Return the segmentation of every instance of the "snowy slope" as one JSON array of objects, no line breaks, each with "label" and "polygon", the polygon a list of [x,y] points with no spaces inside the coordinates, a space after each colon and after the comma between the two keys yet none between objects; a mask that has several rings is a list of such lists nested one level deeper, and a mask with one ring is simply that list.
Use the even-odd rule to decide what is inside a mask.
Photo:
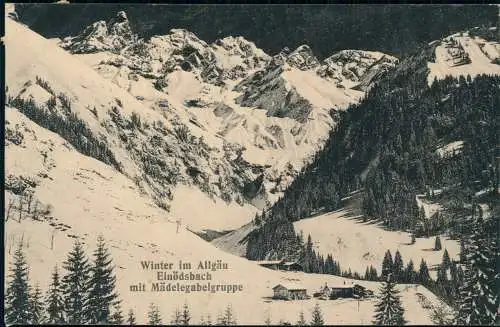
[{"label": "snowy slope", "polygon": [[[205,192],[199,194],[200,200],[223,196],[234,209],[224,210],[230,206],[224,204],[218,214],[209,219],[204,215],[196,215],[183,217],[192,223],[192,228],[210,228],[210,220],[216,221],[219,217],[226,222],[229,216],[245,217],[237,223],[245,223],[256,212],[252,205],[244,204],[242,192],[244,184],[252,181],[253,175],[251,168],[237,167],[227,156],[231,154],[232,149],[217,149],[209,146],[199,137],[205,134],[192,135],[187,127],[190,117],[185,115],[181,117],[169,108],[164,108],[158,94],[154,95],[155,103],[148,105],[142,103],[131,94],[117,85],[104,78],[92,69],[53,44],[14,21],[6,19],[6,56],[7,60],[6,79],[9,94],[12,98],[33,99],[39,106],[45,106],[46,100],[62,92],[71,102],[71,111],[88,126],[94,135],[105,142],[121,165],[124,173],[131,179],[135,179],[148,194],[154,199],[156,204],[165,207],[171,205],[171,198],[176,199],[176,185],[180,184],[188,186],[204,187]],[[189,207],[191,203],[181,197],[177,199],[176,208]],[[48,82],[51,92],[36,84],[37,76]],[[133,113],[137,114],[142,124],[136,128],[131,127]],[[57,99],[57,110],[64,116],[61,103]]]},{"label": "snowy slope", "polygon": [[[188,302],[194,323],[198,323],[201,315],[211,314],[212,319],[229,304],[233,306],[238,323],[262,324],[269,310],[274,322],[284,319],[294,322],[297,317],[289,315],[304,310],[307,317],[317,300],[283,302],[267,300],[276,284],[291,281],[304,285],[310,294],[326,283],[337,285],[352,281],[338,277],[323,275],[278,272],[259,267],[254,263],[221,251],[187,230],[183,223],[176,233],[175,218],[158,209],[147,196],[141,194],[136,185],[115,170],[99,161],[82,155],[56,134],[48,131],[35,124],[15,109],[6,108],[6,127],[23,135],[16,141],[10,137],[6,147],[6,176],[21,176],[35,183],[30,186],[40,207],[51,204],[51,214],[41,214],[38,221],[24,208],[21,222],[17,220],[18,208],[11,209],[5,228],[6,266],[10,265],[12,251],[21,241],[30,266],[30,281],[46,289],[50,280],[50,272],[57,263],[60,267],[75,238],[82,240],[88,254],[94,248],[97,235],[102,234],[106,240],[113,257],[118,288],[124,310],[131,308],[136,312],[139,323],[145,323],[149,303],[153,302],[159,305],[164,322],[168,322],[174,309]],[[141,260],[160,260],[176,263],[181,260],[195,264],[205,260],[221,260],[229,265],[229,269],[212,273],[214,282],[242,284],[244,292],[227,295],[223,293],[208,294],[204,293],[175,294],[147,292],[141,293],[130,292],[129,286],[141,281],[150,282],[156,278],[151,271],[144,271],[140,266]],[[371,300],[361,302],[359,313],[357,301],[353,300],[320,301],[326,324],[368,323],[373,315],[373,304]],[[412,310],[405,317],[413,324],[430,324],[429,311],[417,305],[416,291],[421,292],[433,301],[437,301],[433,295],[422,287],[414,288],[401,285],[404,305]],[[11,187],[6,193],[6,203],[17,202],[18,196]],[[379,284],[371,282],[358,282],[375,291]]]},{"label": "snowy slope", "polygon": [[436,278],[436,271],[431,269],[436,265],[441,264],[443,252],[447,249],[452,259],[458,259],[459,251],[459,245],[457,241],[451,240],[441,234],[442,251],[433,251],[435,237],[423,238],[417,238],[415,244],[410,245],[411,236],[408,232],[388,231],[379,224],[371,222],[363,223],[360,215],[350,215],[349,210],[340,210],[335,212],[329,213],[315,217],[301,220],[294,223],[294,227],[297,232],[301,231],[306,235],[310,234],[319,253],[326,254],[331,253],[334,259],[339,261],[342,269],[348,269],[363,274],[367,266],[373,265],[380,274],[384,253],[389,249],[394,258],[395,251],[399,250],[406,265],[411,259],[418,270],[421,259],[425,260],[430,270],[431,277]]},{"label": "snowy slope", "polygon": [[[302,232],[305,238],[310,234],[312,239],[314,248],[322,255],[332,254],[334,259],[340,263],[342,271],[351,268],[353,273],[357,272],[363,276],[367,266],[373,265],[380,274],[384,253],[389,249],[394,258],[396,250],[400,251],[405,265],[412,259],[416,270],[418,269],[421,259],[425,260],[429,268],[431,277],[436,278],[436,271],[432,268],[441,263],[444,250],[448,250],[450,257],[458,259],[460,248],[457,241],[448,239],[445,235],[441,235],[442,251],[433,251],[435,237],[423,238],[416,238],[416,243],[411,245],[411,234],[406,232],[386,230],[381,223],[370,221],[363,223],[359,208],[359,194],[355,194],[343,199],[344,207],[339,210],[306,218],[293,223],[296,233]],[[246,254],[246,237],[252,229],[250,224],[210,241],[217,247],[227,252],[242,256]],[[441,208],[439,204],[427,202],[421,194],[417,199],[418,203],[423,206],[428,218]]]},{"label": "snowy slope", "polygon": [[497,42],[487,41],[484,38],[468,36],[468,33],[461,33],[452,35],[439,41],[435,51],[435,55],[436,59],[434,63],[429,62],[428,67],[430,71],[428,77],[428,84],[431,85],[435,78],[442,79],[449,74],[454,77],[470,75],[472,78],[477,75],[482,74],[500,74],[500,66],[497,61],[500,57],[500,47]]}]

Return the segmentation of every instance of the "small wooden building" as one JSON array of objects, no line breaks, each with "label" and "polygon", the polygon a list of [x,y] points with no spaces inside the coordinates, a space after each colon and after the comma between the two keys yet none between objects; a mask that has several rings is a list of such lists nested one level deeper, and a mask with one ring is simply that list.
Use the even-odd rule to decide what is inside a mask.
[{"label": "small wooden building", "polygon": [[354,293],[353,286],[341,285],[343,286],[337,286],[329,287],[329,295],[330,299],[345,298],[350,298],[354,297]]},{"label": "small wooden building", "polygon": [[279,284],[273,287],[274,294],[273,298],[277,299],[292,300],[299,300],[308,299],[307,290],[303,287],[298,285],[292,284]]},{"label": "small wooden building", "polygon": [[279,270],[282,266],[284,262],[284,260],[268,260],[264,261],[257,261],[257,265],[258,264],[263,267],[275,270]]}]

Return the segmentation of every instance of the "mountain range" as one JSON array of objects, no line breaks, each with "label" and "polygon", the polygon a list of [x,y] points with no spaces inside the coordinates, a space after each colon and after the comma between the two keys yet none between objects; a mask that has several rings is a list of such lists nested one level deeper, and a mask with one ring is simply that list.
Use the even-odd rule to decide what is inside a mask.
[{"label": "mountain range", "polygon": [[[440,263],[445,252],[460,265],[461,239],[470,236],[463,227],[478,210],[485,219],[498,216],[498,155],[495,151],[499,123],[497,114],[500,69],[498,27],[469,25],[490,20],[476,11],[470,20],[451,27],[462,31],[447,36],[448,28],[430,27],[425,43],[408,53],[366,47],[340,49],[326,53],[324,47],[296,43],[298,36],[275,52],[265,37],[256,42],[236,34],[204,39],[181,24],[167,30],[155,22],[118,10],[101,21],[91,8],[73,25],[55,32],[41,16],[72,10],[60,5],[19,5],[6,5],[5,208],[6,252],[21,241],[31,267],[30,276],[46,288],[50,277],[45,275],[79,239],[88,248],[99,233],[107,239],[115,262],[118,288],[126,306],[144,314],[150,302],[164,303],[161,314],[166,317],[187,300],[197,316],[215,312],[232,303],[240,323],[259,324],[272,312],[273,320],[290,320],[286,312],[312,309],[314,302],[265,302],[276,283],[299,282],[311,289],[330,284],[352,283],[354,277],[347,270],[360,274],[371,265],[381,272],[385,250],[398,251],[417,265],[424,258],[430,269],[431,280],[442,278]],[[217,278],[242,285],[247,291],[229,298],[220,294],[191,294],[164,301],[165,294],[133,294],[128,288],[144,275],[139,260],[155,260],[160,257],[173,262],[223,259],[232,269]],[[431,324],[430,309],[420,304],[424,296],[436,306],[453,306],[450,295],[431,282],[418,288],[399,283],[409,323]],[[331,255],[346,273],[336,277],[315,271],[297,272],[275,271],[260,267],[255,260],[286,260],[304,262],[306,236],[319,259]],[[373,316],[374,303],[363,300],[361,312],[353,301],[338,302],[321,302],[326,324],[367,324]],[[370,280],[355,281],[375,291],[379,283]],[[188,9],[195,18],[214,9]],[[437,235],[441,237],[444,249],[431,250]],[[456,13],[469,11],[459,6]]]}]

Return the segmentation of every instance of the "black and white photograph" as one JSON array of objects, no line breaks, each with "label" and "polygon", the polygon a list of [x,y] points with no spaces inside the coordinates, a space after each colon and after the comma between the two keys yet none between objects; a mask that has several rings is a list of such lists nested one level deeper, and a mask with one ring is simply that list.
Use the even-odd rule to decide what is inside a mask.
[{"label": "black and white photograph", "polygon": [[4,325],[282,325],[305,326],[340,325],[500,325],[500,6],[495,4],[357,4],[202,4],[94,3],[59,1],[51,3],[5,3],[2,42],[4,102]]}]

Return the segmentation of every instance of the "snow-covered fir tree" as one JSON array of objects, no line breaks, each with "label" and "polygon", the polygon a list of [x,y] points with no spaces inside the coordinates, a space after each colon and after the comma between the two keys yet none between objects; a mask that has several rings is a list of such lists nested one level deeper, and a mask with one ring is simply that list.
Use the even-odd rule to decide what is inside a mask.
[{"label": "snow-covered fir tree", "polygon": [[380,287],[377,304],[375,306],[375,320],[373,323],[376,325],[404,325],[406,322],[404,318],[404,309],[402,306],[398,290],[396,290],[396,284],[392,280],[391,273],[387,277],[387,281],[382,283],[382,286]]},{"label": "snow-covered fir tree", "polygon": [[381,277],[385,279],[392,271],[393,267],[393,261],[392,256],[390,250],[387,250],[384,256],[384,258],[382,264],[382,272]]},{"label": "snow-covered fir tree", "polygon": [[148,325],[158,325],[162,324],[162,319],[159,310],[158,306],[152,303],[151,303],[149,308],[148,315]]},{"label": "snow-covered fir tree", "polygon": [[63,302],[61,283],[57,266],[55,266],[52,274],[51,283],[48,291],[46,296],[47,310],[47,318],[46,322],[49,324],[62,324],[65,322],[64,313],[64,300]]},{"label": "snow-covered fir tree", "polygon": [[224,312],[224,320],[227,326],[228,325],[236,325],[237,322],[236,319],[233,308],[231,304],[229,304],[226,308]]},{"label": "snow-covered fir tree", "polygon": [[28,267],[25,256],[22,249],[22,243],[20,243],[14,253],[14,260],[13,265],[10,269],[10,273],[8,276],[10,280],[7,285],[5,299],[5,309],[4,317],[6,324],[29,324],[30,316],[28,276]]},{"label": "snow-covered fir tree", "polygon": [[29,291],[29,297],[30,319],[30,324],[39,325],[45,323],[44,314],[44,305],[43,301],[42,292],[38,284],[34,288]]},{"label": "snow-covered fir tree", "polygon": [[398,282],[401,282],[403,278],[403,273],[404,265],[402,257],[399,251],[396,251],[394,259],[393,267],[392,271],[394,280]]},{"label": "snow-covered fir tree", "polygon": [[318,303],[317,302],[312,312],[311,322],[310,325],[313,326],[322,326],[324,325],[324,321],[322,312],[320,307]]},{"label": "snow-covered fir tree", "polygon": [[426,261],[422,259],[420,265],[418,275],[418,281],[423,284],[425,285],[430,280],[430,276]]},{"label": "snow-covered fir tree", "polygon": [[459,290],[459,310],[456,319],[457,324],[464,325],[495,325],[497,320],[498,300],[499,295],[498,290],[494,288],[494,282],[498,275],[496,264],[498,254],[498,250],[495,245],[496,241],[488,237],[488,232],[482,219],[479,215],[473,221],[472,235],[466,241],[466,260],[463,283]]},{"label": "snow-covered fir tree", "polygon": [[443,254],[442,261],[442,267],[446,270],[451,267],[451,260],[447,249],[446,248]]},{"label": "snow-covered fir tree", "polygon": [[414,283],[416,279],[416,273],[414,268],[414,264],[411,258],[408,264],[405,269],[405,273],[404,281],[408,283]]},{"label": "snow-covered fir tree", "polygon": [[182,313],[177,307],[172,315],[171,322],[171,324],[177,325],[181,324],[182,320]]},{"label": "snow-covered fir tree", "polygon": [[128,324],[126,325],[135,325],[136,323],[136,318],[133,310],[131,308],[128,313],[127,319],[126,323]]},{"label": "snow-covered fir tree", "polygon": [[124,323],[124,319],[121,306],[121,302],[119,301],[115,301],[113,305],[113,310],[110,317],[109,322],[114,325],[121,325]]},{"label": "snow-covered fir tree", "polygon": [[189,325],[189,323],[191,319],[191,315],[187,303],[184,303],[183,309],[182,311],[181,324],[184,325]]},{"label": "snow-covered fir tree", "polygon": [[88,305],[90,323],[95,324],[103,324],[110,321],[110,312],[113,301],[117,298],[115,287],[116,279],[113,273],[112,259],[108,250],[105,245],[103,237],[99,236],[97,240],[97,247],[93,254],[94,260],[91,270],[90,287]]},{"label": "snow-covered fir tree", "polygon": [[89,314],[88,307],[90,266],[84,252],[82,244],[77,240],[63,265],[66,273],[62,279],[62,286],[64,301],[64,305],[66,318],[66,322],[70,324],[83,324],[89,322]]}]

